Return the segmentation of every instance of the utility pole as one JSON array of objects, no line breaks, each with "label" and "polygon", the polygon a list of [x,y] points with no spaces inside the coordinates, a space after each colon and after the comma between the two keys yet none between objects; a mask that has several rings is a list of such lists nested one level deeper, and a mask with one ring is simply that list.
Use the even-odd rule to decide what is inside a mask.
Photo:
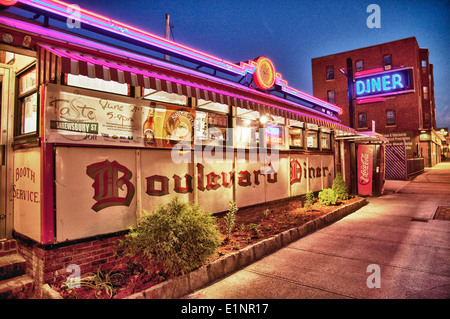
[{"label": "utility pole", "polygon": [[353,73],[352,60],[351,58],[347,58],[347,72],[346,77],[347,75],[348,95],[349,116],[349,125],[351,128],[355,128],[354,122],[355,118],[353,102]]},{"label": "utility pole", "polygon": [[[169,14],[166,14],[165,17],[165,39],[171,40],[170,39],[170,18]],[[165,54],[164,57],[164,58],[166,61],[170,61],[170,59],[169,55]]]}]

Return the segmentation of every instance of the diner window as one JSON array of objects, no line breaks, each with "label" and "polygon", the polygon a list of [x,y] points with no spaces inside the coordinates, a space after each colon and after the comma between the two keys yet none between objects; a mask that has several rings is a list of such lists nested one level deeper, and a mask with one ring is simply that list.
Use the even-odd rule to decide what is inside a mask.
[{"label": "diner window", "polygon": [[321,149],[324,150],[331,150],[331,135],[329,131],[324,129],[321,133],[320,139],[321,141]]},{"label": "diner window", "polygon": [[395,115],[395,111],[393,110],[389,110],[386,112],[387,124],[388,126],[393,125],[397,124],[396,123]]},{"label": "diner window", "polygon": [[96,90],[116,94],[125,95],[125,96],[129,95],[129,89],[128,84],[124,83],[120,83],[113,81],[108,81],[96,78],[91,78],[87,76],[70,74],[67,74],[65,80],[67,85],[72,86],[93,90]]},{"label": "diner window", "polygon": [[388,55],[384,55],[383,58],[384,69],[386,70],[390,70],[392,67],[392,55],[390,54]]},{"label": "diner window", "polygon": [[279,147],[284,145],[284,126],[278,125],[279,124],[273,122],[273,123],[269,124],[264,127],[265,131],[265,140],[267,144],[268,145],[273,146],[277,146]]},{"label": "diner window", "polygon": [[244,148],[257,147],[259,142],[259,122],[257,119],[243,118],[237,117],[236,120],[235,134],[236,142],[236,147]]},{"label": "diner window", "polygon": [[38,98],[36,80],[36,68],[34,64],[33,66],[28,68],[19,74],[17,78],[18,84],[18,96],[16,112],[17,114],[17,118],[21,120],[16,123],[15,134],[17,136],[35,133],[37,132],[38,114],[37,106]]},{"label": "diner window", "polygon": [[326,69],[326,80],[330,80],[334,79],[334,67],[332,66],[327,66]]},{"label": "diner window", "polygon": [[363,60],[358,60],[355,62],[356,66],[356,70],[357,72],[365,70],[364,69],[364,64]]},{"label": "diner window", "polygon": [[174,104],[183,105],[187,105],[187,97],[183,95],[179,95],[174,93],[170,93],[163,91],[159,91],[152,89],[143,88],[142,94],[142,98],[151,100],[156,101],[169,103]]},{"label": "diner window", "polygon": [[310,148],[318,148],[318,132],[313,130],[308,130],[307,133],[307,147]]},{"label": "diner window", "polygon": [[302,133],[304,132],[302,128],[296,127],[289,127],[288,131],[289,137],[289,146],[295,148],[299,148],[304,147],[304,143],[303,138],[304,134]]},{"label": "diner window", "polygon": [[221,144],[228,139],[227,138],[228,116],[223,114],[219,114],[208,112],[196,111],[195,128],[195,138],[196,142],[205,141],[216,141]]},{"label": "diner window", "polygon": [[366,113],[359,113],[358,116],[358,126],[361,128],[366,128],[367,126],[367,117]]},{"label": "diner window", "polygon": [[330,103],[335,104],[335,91],[333,90],[331,90],[327,92],[327,101]]}]

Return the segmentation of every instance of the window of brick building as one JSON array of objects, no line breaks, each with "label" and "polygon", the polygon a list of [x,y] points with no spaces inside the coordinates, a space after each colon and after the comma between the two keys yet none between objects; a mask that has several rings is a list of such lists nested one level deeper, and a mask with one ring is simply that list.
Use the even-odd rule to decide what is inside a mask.
[{"label": "window of brick building", "polygon": [[358,72],[364,70],[364,65],[363,60],[357,60],[356,63],[356,71]]},{"label": "window of brick building", "polygon": [[383,61],[385,70],[388,70],[392,68],[392,55],[390,54],[388,55],[384,55],[383,57]]},{"label": "window of brick building", "polygon": [[330,103],[335,104],[335,91],[333,90],[331,90],[327,92],[327,101]]},{"label": "window of brick building", "polygon": [[335,79],[334,78],[334,67],[332,66],[327,66],[326,69],[326,79],[329,80]]},{"label": "window of brick building", "polygon": [[367,118],[366,113],[359,113],[358,116],[358,126],[361,128],[366,128],[367,126]]},{"label": "window of brick building", "polygon": [[426,100],[428,100],[428,87],[424,86],[423,89],[423,98]]},{"label": "window of brick building", "polygon": [[396,124],[395,115],[395,111],[393,110],[388,110],[386,113],[387,122],[386,122],[388,126],[390,125],[394,125]]}]

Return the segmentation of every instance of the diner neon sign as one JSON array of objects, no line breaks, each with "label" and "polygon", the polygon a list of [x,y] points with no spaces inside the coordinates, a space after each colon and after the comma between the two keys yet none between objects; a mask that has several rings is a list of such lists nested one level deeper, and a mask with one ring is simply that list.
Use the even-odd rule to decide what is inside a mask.
[{"label": "diner neon sign", "polygon": [[376,96],[382,96],[406,93],[414,91],[412,77],[412,68],[404,68],[376,73],[355,78],[355,86],[356,98],[372,98]]}]

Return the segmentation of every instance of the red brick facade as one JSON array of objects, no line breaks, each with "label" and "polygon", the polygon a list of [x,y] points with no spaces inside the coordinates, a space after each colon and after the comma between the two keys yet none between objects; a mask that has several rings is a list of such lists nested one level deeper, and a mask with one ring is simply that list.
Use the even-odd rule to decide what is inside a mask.
[{"label": "red brick facade", "polygon": [[[347,86],[347,77],[340,70],[347,72],[346,66],[348,57],[352,60],[353,75],[358,71],[377,69],[383,70],[413,67],[414,92],[386,97],[385,101],[362,104],[357,104],[354,100],[354,128],[360,131],[372,130],[372,121],[375,121],[375,132],[384,134],[400,132],[407,132],[413,136],[413,144],[408,156],[424,156],[426,166],[432,166],[439,161],[438,146],[433,144],[433,132],[436,128],[436,121],[433,74],[433,65],[428,62],[429,50],[419,47],[415,36],[404,39],[312,59],[313,95],[319,98],[330,101],[334,93],[334,103],[345,110],[340,118],[345,125],[350,125]],[[394,123],[388,123],[388,114],[392,110],[395,115]],[[391,55],[391,64],[386,65],[385,57]],[[421,133],[428,134],[428,139],[419,137]],[[334,77],[327,80],[327,67],[328,67],[328,77]],[[365,114],[365,122],[360,120],[360,115],[363,120]],[[329,75],[329,71],[333,71],[333,76]]]},{"label": "red brick facade", "polygon": [[89,239],[83,242],[66,244],[67,245],[43,246],[37,244],[33,241],[22,238],[16,238],[19,244],[17,245],[18,252],[26,261],[26,270],[28,275],[34,279],[36,297],[40,297],[41,286],[47,283],[52,284],[65,281],[70,274],[67,270],[68,265],[74,264],[80,266],[80,276],[90,272],[96,272],[99,267],[106,269],[110,269],[117,264],[116,244],[124,235],[112,235],[97,239]]}]

